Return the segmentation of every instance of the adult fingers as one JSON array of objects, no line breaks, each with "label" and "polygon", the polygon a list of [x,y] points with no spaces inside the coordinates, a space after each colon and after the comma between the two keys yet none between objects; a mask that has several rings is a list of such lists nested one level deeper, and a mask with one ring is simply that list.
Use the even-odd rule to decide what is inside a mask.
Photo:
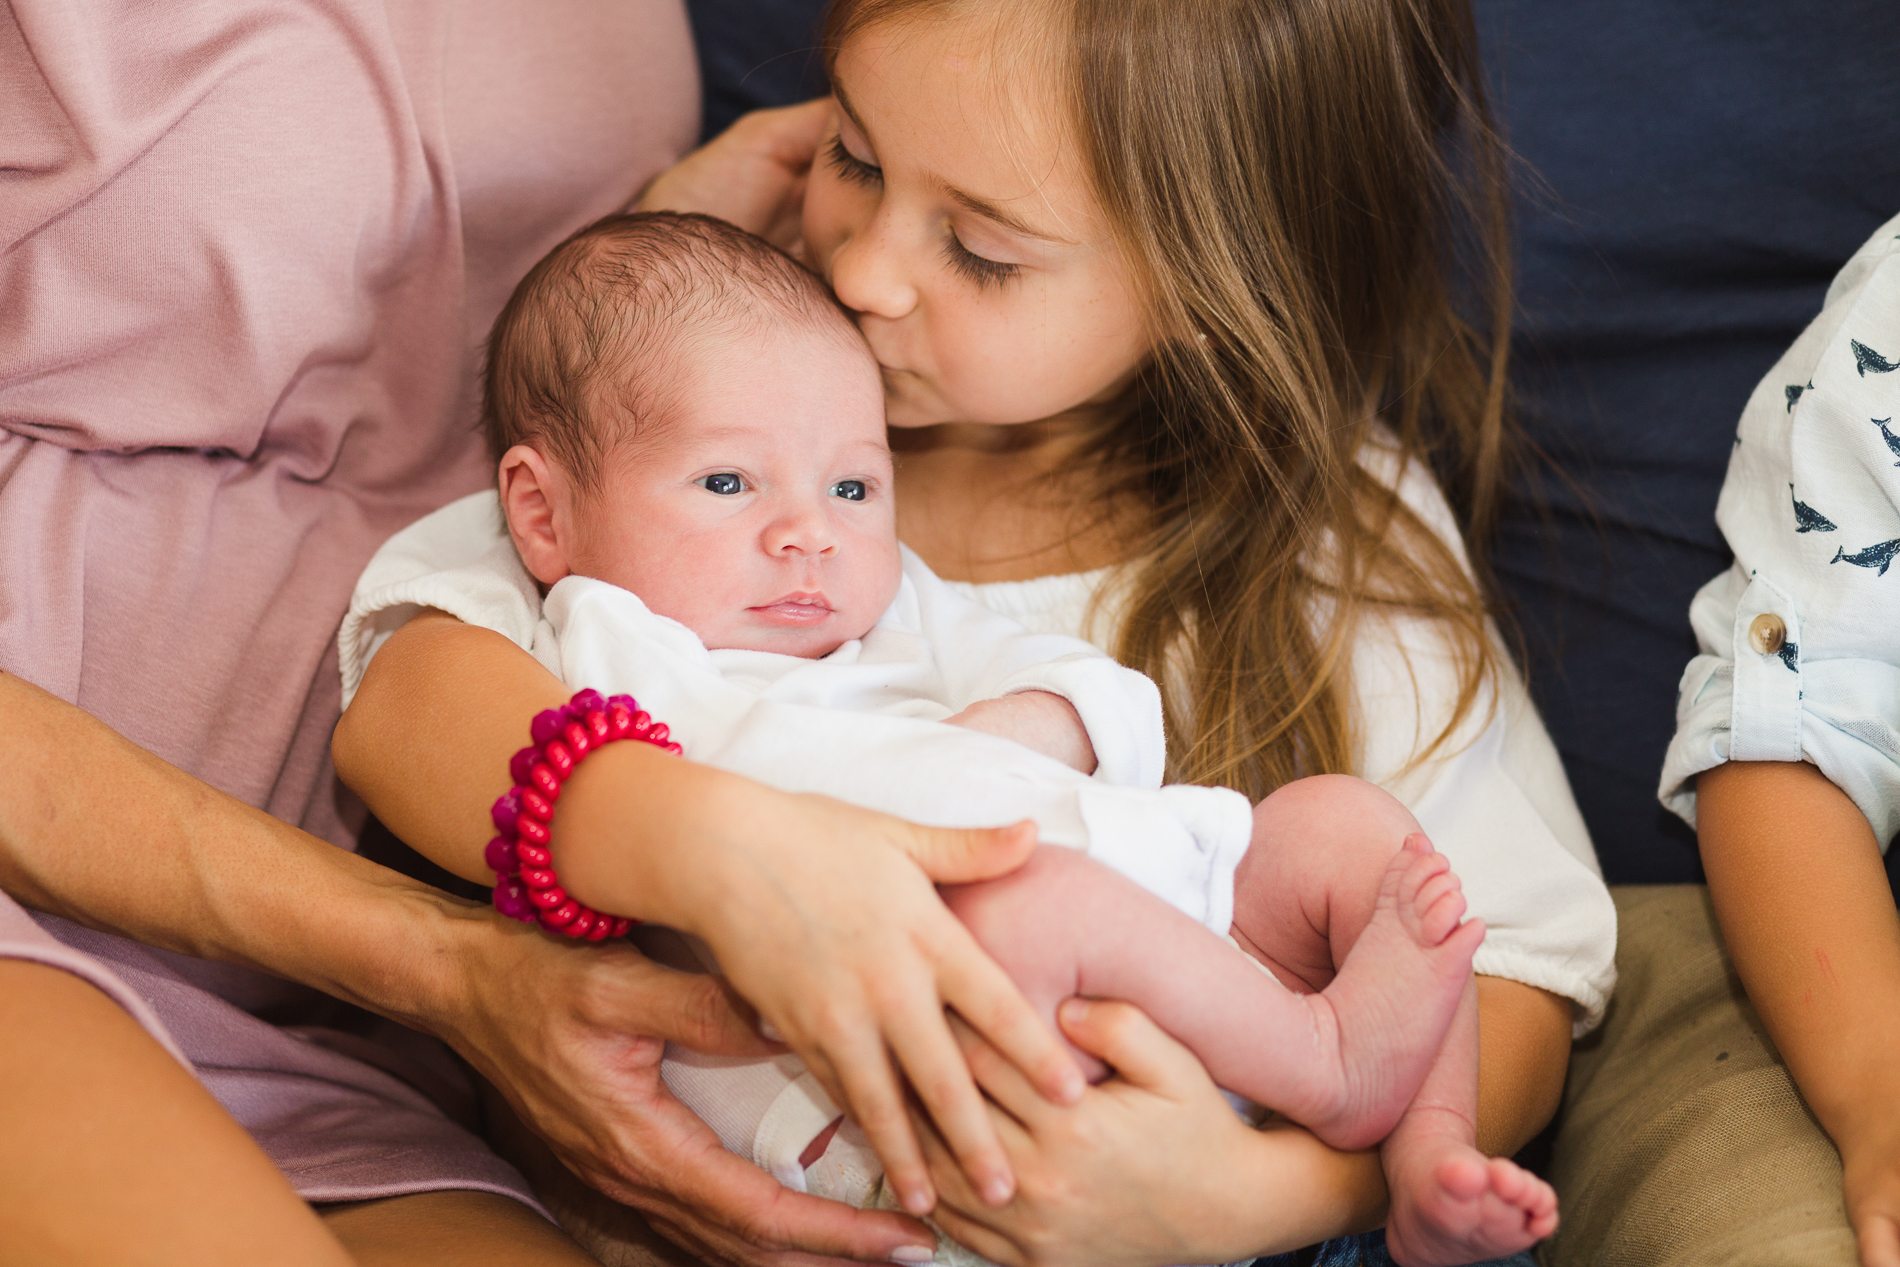
[{"label": "adult fingers", "polygon": [[630,946],[616,947],[606,954],[597,946],[561,947],[557,949],[600,956],[583,965],[588,977],[582,988],[581,1010],[586,1019],[599,1028],[667,1040],[704,1053],[731,1056],[767,1056],[782,1050],[759,1035],[756,1013],[720,976],[676,971],[655,963]]},{"label": "adult fingers", "polygon": [[675,1098],[662,1093],[647,1103],[645,1131],[650,1143],[664,1143],[664,1157],[647,1158],[654,1172],[650,1183],[629,1183],[623,1175],[602,1176],[580,1169],[583,1179],[642,1209],[674,1239],[726,1261],[787,1267],[800,1260],[887,1260],[907,1252],[917,1262],[934,1247],[934,1236],[916,1220],[888,1211],[860,1211],[836,1202],[789,1191],[761,1169],[725,1150],[708,1127]]},{"label": "adult fingers", "polygon": [[1152,1091],[1159,1091],[1168,1085],[1195,1078],[1206,1081],[1207,1075],[1197,1058],[1133,1005],[1121,1002],[1071,998],[1058,1007],[1057,1020],[1072,1043],[1110,1065],[1125,1082]]}]

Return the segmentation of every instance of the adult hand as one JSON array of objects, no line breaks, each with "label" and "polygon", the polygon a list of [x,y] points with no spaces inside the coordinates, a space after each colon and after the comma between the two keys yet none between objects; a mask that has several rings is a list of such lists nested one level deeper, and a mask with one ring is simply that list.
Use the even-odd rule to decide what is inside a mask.
[{"label": "adult hand", "polygon": [[658,1074],[666,1040],[702,1051],[733,1056],[762,1056],[780,1050],[757,1036],[751,1015],[717,977],[674,972],[651,962],[626,943],[571,945],[485,913],[470,913],[478,925],[460,1025],[444,1035],[497,1087],[521,1117],[581,1180],[616,1200],[641,1210],[657,1229],[704,1261],[753,1267],[786,1267],[836,1258],[880,1260],[928,1252],[934,1238],[919,1223],[898,1214],[864,1211],[787,1190],[765,1172],[725,1150],[709,1128],[667,1091]]},{"label": "adult hand", "polygon": [[696,212],[720,217],[760,236],[796,256],[802,257],[800,221],[807,177],[818,147],[833,117],[829,97],[794,106],[752,112],[740,118],[725,131],[656,177],[638,197],[634,210]]},{"label": "adult hand", "polygon": [[[1017,1197],[1005,1208],[988,1207],[965,1185],[936,1136],[925,1129],[925,1145],[942,1200],[934,1217],[951,1236],[985,1256],[1011,1267],[1153,1267],[1166,1263],[1215,1262],[1300,1247],[1370,1219],[1368,1212],[1343,1210],[1323,1198],[1327,1175],[1311,1172],[1335,1156],[1297,1128],[1254,1131],[1236,1116],[1194,1056],[1130,1004],[1070,1000],[1058,1016],[1069,1039],[1118,1070],[1071,1107],[1055,1106],[1034,1093],[1011,1065],[973,1035],[962,1035],[971,1069],[996,1106],[994,1117],[1018,1180]],[[1274,1196],[1289,1191],[1300,1195],[1276,1210]]]}]

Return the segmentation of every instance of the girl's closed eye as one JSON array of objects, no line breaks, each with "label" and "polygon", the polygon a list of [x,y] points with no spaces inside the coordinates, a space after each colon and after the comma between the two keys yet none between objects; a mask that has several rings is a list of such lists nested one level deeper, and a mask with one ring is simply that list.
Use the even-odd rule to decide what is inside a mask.
[{"label": "girl's closed eye", "polygon": [[841,177],[856,184],[867,186],[878,186],[882,184],[882,170],[874,164],[852,154],[845,144],[841,133],[834,134],[828,149],[828,160]]},{"label": "girl's closed eye", "polygon": [[708,491],[723,496],[731,496],[746,491],[747,486],[742,476],[729,472],[720,472],[699,477],[694,482]]},{"label": "girl's closed eye", "polygon": [[1018,274],[1020,265],[993,260],[971,251],[952,230],[948,230],[943,257],[953,271],[982,288],[994,285],[998,286]]}]

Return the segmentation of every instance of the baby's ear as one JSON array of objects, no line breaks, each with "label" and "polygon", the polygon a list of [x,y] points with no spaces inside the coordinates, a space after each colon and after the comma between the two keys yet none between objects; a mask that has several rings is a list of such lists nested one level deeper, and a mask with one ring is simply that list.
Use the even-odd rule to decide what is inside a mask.
[{"label": "baby's ear", "polygon": [[571,499],[567,480],[537,450],[525,445],[514,446],[503,455],[498,466],[498,488],[500,501],[514,545],[528,571],[543,585],[551,585],[571,573],[564,510]]}]

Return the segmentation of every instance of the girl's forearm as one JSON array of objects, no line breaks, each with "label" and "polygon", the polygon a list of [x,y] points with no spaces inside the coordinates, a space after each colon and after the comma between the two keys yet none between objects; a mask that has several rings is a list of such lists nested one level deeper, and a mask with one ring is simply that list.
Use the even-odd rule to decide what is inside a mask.
[{"label": "girl's forearm", "polygon": [[398,630],[371,661],[359,690],[335,731],[331,751],[338,774],[397,836],[451,872],[479,883],[493,882],[482,853],[493,832],[487,809],[509,787],[508,758],[528,741],[529,722],[537,712],[563,704],[571,692],[504,636],[431,611],[415,618]]},{"label": "girl's forearm", "polygon": [[[528,741],[529,723],[536,712],[562,704],[572,692],[509,640],[441,613],[425,613],[405,625],[379,651],[335,733],[331,752],[339,774],[396,835],[443,867],[476,883],[493,883],[483,850],[494,833],[487,809],[509,785],[508,758]],[[589,756],[565,787],[555,824],[555,862],[564,887],[594,908],[698,931],[691,913],[717,907],[723,872],[714,844],[734,831],[772,832],[782,799],[749,780],[680,760],[644,744],[618,743]],[[645,845],[654,841],[694,841],[696,865],[669,867]]]},{"label": "girl's forearm", "polygon": [[1871,827],[1849,797],[1808,763],[1729,763],[1704,772],[1697,779],[1698,835],[1712,899],[1728,947],[1749,995],[1810,1107],[1838,1143],[1884,1088],[1899,1085],[1891,1057],[1900,1040],[1900,923]]},{"label": "girl's forearm", "polygon": [[0,760],[11,773],[10,795],[0,799],[0,886],[24,904],[167,949],[273,972],[425,1029],[448,1005],[476,909],[289,826],[202,783],[124,739],[94,718],[14,676],[0,673]]}]

